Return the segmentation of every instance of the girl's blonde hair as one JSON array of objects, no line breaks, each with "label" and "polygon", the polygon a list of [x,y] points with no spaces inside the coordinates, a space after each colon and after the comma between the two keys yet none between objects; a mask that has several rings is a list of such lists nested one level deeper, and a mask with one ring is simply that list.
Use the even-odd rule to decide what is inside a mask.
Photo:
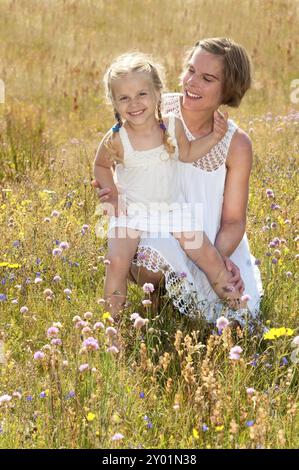
[{"label": "girl's blonde hair", "polygon": [[[154,61],[150,55],[138,52],[133,52],[121,55],[114,60],[106,72],[103,79],[105,88],[105,93],[108,100],[113,106],[115,115],[118,125],[118,129],[123,125],[121,117],[117,111],[113,91],[113,81],[122,77],[131,72],[134,72],[147,74],[152,83],[155,90],[161,93],[163,89],[164,70],[162,66]],[[157,116],[160,126],[163,131],[163,143],[168,153],[170,154],[174,153],[175,148],[171,141],[169,134],[163,121],[161,110],[161,99],[160,99],[157,106]],[[112,142],[113,136],[113,130],[111,130],[107,137],[105,144],[113,158],[117,158]]]},{"label": "girl's blonde hair", "polygon": [[198,41],[194,46],[194,47],[187,51],[184,62],[184,69],[187,67],[189,62],[193,55],[198,49],[202,49],[205,51],[218,56],[222,58],[223,66],[222,102],[224,104],[233,107],[238,107],[242,99],[246,92],[250,87],[252,82],[252,65],[246,49],[232,40],[227,38],[219,37],[214,38],[209,38]]}]

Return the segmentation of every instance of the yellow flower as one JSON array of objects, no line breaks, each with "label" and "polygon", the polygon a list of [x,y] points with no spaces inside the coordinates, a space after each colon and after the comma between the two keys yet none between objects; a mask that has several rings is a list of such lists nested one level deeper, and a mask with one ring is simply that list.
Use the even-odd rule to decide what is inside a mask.
[{"label": "yellow flower", "polygon": [[285,336],[291,336],[294,334],[294,330],[293,330],[289,328],[282,327],[280,328],[272,328],[262,336],[266,340],[274,340],[280,337]]},{"label": "yellow flower", "polygon": [[218,433],[219,432],[223,430],[224,429],[224,425],[218,425],[220,426],[216,426],[215,429]]},{"label": "yellow flower", "polygon": [[10,264],[8,262],[0,262],[0,267],[6,267]]},{"label": "yellow flower", "polygon": [[95,419],[96,415],[94,413],[90,412],[89,412],[87,416],[87,421],[90,422],[91,422]]},{"label": "yellow flower", "polygon": [[103,320],[111,318],[111,316],[109,312],[104,312],[102,316],[102,318]]},{"label": "yellow flower", "polygon": [[193,438],[197,440],[199,439],[199,434],[198,432],[194,427],[192,431]]}]

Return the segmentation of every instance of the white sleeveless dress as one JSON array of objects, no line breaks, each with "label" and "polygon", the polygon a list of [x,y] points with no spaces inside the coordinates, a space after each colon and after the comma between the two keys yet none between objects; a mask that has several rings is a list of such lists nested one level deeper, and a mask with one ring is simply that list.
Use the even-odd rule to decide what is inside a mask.
[{"label": "white sleeveless dress", "polygon": [[[177,241],[173,237],[164,240],[150,237],[143,233],[134,263],[154,272],[163,271],[165,278],[165,287],[174,304],[181,313],[193,316],[203,315],[212,324],[221,314],[238,319],[241,323],[250,318],[258,318],[260,301],[263,289],[259,270],[255,263],[255,258],[251,255],[246,234],[230,258],[239,268],[245,285],[244,293],[249,294],[248,309],[236,311],[228,311],[212,289],[205,275],[185,254]],[[178,162],[180,177],[180,189],[184,200],[189,203],[202,203],[203,213],[203,229],[213,244],[215,241],[220,225],[226,174],[226,159],[232,137],[238,126],[231,120],[228,120],[228,132],[221,141],[205,156],[192,164]],[[183,122],[186,135],[189,140],[194,140],[194,136],[190,133],[183,120],[181,110],[181,94],[177,93],[163,95],[163,102],[164,112],[171,112]]]},{"label": "white sleeveless dress", "polygon": [[175,152],[169,155],[164,145],[144,151],[134,150],[124,125],[120,128],[119,134],[124,150],[124,161],[116,165],[114,176],[119,195],[122,200],[122,206],[126,208],[128,214],[117,217],[110,217],[108,232],[108,236],[113,236],[113,230],[117,227],[128,227],[140,231],[141,235],[145,237],[149,234],[153,237],[169,239],[171,232],[177,232],[191,230],[192,218],[192,211],[187,209],[188,204],[184,203],[178,191],[180,184],[180,177],[178,165],[178,149],[175,134],[175,114],[168,114],[168,132],[175,147]]}]

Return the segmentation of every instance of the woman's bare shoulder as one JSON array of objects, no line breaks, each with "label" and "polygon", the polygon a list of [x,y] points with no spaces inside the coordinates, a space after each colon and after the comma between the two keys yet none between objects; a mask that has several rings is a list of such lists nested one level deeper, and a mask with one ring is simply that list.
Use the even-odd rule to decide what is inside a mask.
[{"label": "woman's bare shoulder", "polygon": [[228,166],[237,164],[241,163],[244,164],[245,162],[250,165],[252,164],[252,143],[250,138],[246,132],[240,128],[237,128],[232,138],[230,145],[226,162]]}]

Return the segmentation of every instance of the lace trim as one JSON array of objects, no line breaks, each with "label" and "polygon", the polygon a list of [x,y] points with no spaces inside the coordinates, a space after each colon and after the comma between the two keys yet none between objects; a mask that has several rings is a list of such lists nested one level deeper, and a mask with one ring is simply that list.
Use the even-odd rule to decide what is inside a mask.
[{"label": "lace trim", "polygon": [[[233,121],[229,120],[228,125],[228,130],[222,140],[215,146],[203,157],[193,163],[193,166],[198,167],[202,170],[210,172],[214,171],[224,164],[232,137],[237,128],[236,124]],[[195,139],[187,127],[183,119],[181,112],[180,98],[181,94],[166,94],[163,98],[163,111],[167,113],[171,112],[181,119],[187,137],[190,141]]]},{"label": "lace trim", "polygon": [[155,273],[161,271],[165,278],[165,285],[168,295],[172,301],[173,305],[178,309],[180,313],[193,318],[197,318],[201,317],[210,323],[215,323],[217,318],[222,315],[231,320],[237,320],[243,328],[246,324],[253,331],[258,323],[258,320],[253,317],[248,309],[231,310],[227,308],[220,299],[216,301],[210,301],[207,299],[199,299],[199,294],[191,283],[185,278],[184,273],[175,272],[173,268],[163,256],[156,250],[150,246],[144,245],[140,245],[132,262],[139,267],[143,267]]}]

